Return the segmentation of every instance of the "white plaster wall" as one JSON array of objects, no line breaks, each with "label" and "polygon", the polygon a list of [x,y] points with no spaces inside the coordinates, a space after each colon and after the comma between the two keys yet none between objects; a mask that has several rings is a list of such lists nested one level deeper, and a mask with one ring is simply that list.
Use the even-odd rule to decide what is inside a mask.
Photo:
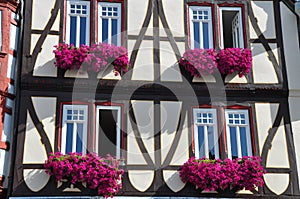
[{"label": "white plaster wall", "polygon": [[139,147],[136,141],[136,138],[132,129],[131,122],[130,123],[130,118],[128,115],[127,131],[127,165],[132,165],[130,164],[139,165],[145,165],[147,164]]},{"label": "white plaster wall", "polygon": [[[57,69],[54,64],[55,60],[53,51],[54,47],[53,46],[58,44],[59,40],[59,36],[52,36],[48,35],[43,44],[41,52],[38,55],[34,68],[33,75],[36,76],[49,76],[56,77],[57,75]],[[34,34],[33,36],[32,34],[31,49],[31,54],[40,36],[41,35],[38,35]]]},{"label": "white plaster wall", "polygon": [[[27,113],[27,119],[25,139],[24,150],[23,163],[42,163],[46,160],[47,156],[44,146],[41,141],[40,135],[38,133],[33,123],[29,113]],[[55,124],[56,98],[37,97],[33,97],[32,100],[39,119],[42,123],[47,136],[50,142],[53,151],[54,146],[55,130]]]},{"label": "white plaster wall", "polygon": [[53,151],[54,149],[55,129],[56,108],[56,98],[44,97],[32,97],[33,103],[34,106],[38,117],[43,124],[44,129],[51,144],[52,148]]},{"label": "white plaster wall", "polygon": [[136,101],[132,101],[132,105],[133,109],[135,115],[138,128],[140,133],[140,137],[143,141],[148,153],[154,162],[155,162],[154,153],[154,135],[159,132],[154,132],[154,119],[155,121],[154,114],[154,105],[153,101],[140,101],[134,100]]},{"label": "white plaster wall", "polygon": [[[162,3],[164,8],[164,12],[170,29],[174,37],[182,37],[186,36],[184,34],[184,1],[180,0],[163,0]],[[159,26],[162,27],[164,26]]]},{"label": "white plaster wall", "polygon": [[290,97],[289,98],[289,107],[290,113],[291,125],[293,133],[294,145],[295,147],[296,159],[298,174],[298,178],[300,179],[300,137],[300,105],[299,107],[300,101],[300,91],[296,93],[291,93]]},{"label": "white plaster wall", "polygon": [[181,102],[170,102],[164,101],[166,102],[161,102],[161,152],[162,162],[164,161],[172,145],[175,136],[177,132],[177,126],[180,121],[179,120],[180,113],[182,104]]},{"label": "white plaster wall", "polygon": [[[55,0],[46,0],[48,1],[42,0],[33,0],[32,13],[32,29],[43,30],[47,24],[47,23],[51,16],[51,12],[54,7],[55,4]],[[59,31],[59,20],[60,12],[58,12],[58,14],[54,23],[51,29],[53,31]]]},{"label": "white plaster wall", "polygon": [[289,183],[289,174],[265,174],[264,176],[264,180],[269,189],[274,193],[278,195],[282,194],[287,188]]},{"label": "white plaster wall", "polygon": [[[137,55],[133,71],[132,80],[138,80],[153,81],[154,79],[154,74],[153,55],[153,42],[151,41],[142,41],[139,51]],[[128,42],[131,46],[133,45],[135,45],[130,42]],[[133,47],[129,48],[132,49]]]},{"label": "white plaster wall", "polygon": [[141,192],[145,192],[151,185],[153,183],[154,177],[154,171],[150,170],[137,171],[135,170],[129,170],[128,173],[129,179],[131,183],[132,186],[136,189]]},{"label": "white plaster wall", "polygon": [[188,160],[189,156],[189,147],[191,143],[189,143],[188,138],[188,112],[182,114],[186,114],[181,136],[177,147],[175,151],[174,155],[171,161],[170,165],[182,165]]},{"label": "white plaster wall", "polygon": [[[275,30],[275,26],[273,2],[269,1],[251,1],[251,5],[259,27],[261,32],[263,33],[266,38],[274,38],[276,37]],[[250,34],[250,38],[253,39],[259,38],[257,37],[260,35],[257,35],[253,28],[250,20],[249,19]]]},{"label": "white plaster wall", "polygon": [[25,182],[29,189],[34,192],[38,192],[43,188],[45,187],[50,178],[50,176],[46,173],[44,169],[24,169],[23,173],[24,179]]},{"label": "white plaster wall", "polygon": [[[265,50],[262,44],[251,44],[252,55],[253,59],[253,66],[252,71],[253,69],[253,75],[254,83],[258,83],[269,84],[279,83],[272,63],[269,59],[268,54]],[[276,59],[278,65],[278,52],[276,44],[269,44]]]},{"label": "white plaster wall", "polygon": [[173,192],[177,192],[184,188],[185,184],[185,183],[182,182],[180,177],[179,175],[179,171],[163,171],[163,177],[167,185]]},{"label": "white plaster wall", "polygon": [[[148,0],[128,0],[128,35],[138,35],[142,26],[143,23],[146,16],[147,9],[148,5]],[[153,27],[153,19],[152,17],[149,26],[149,28],[152,29]],[[147,30],[147,35],[153,35],[152,31],[150,29],[148,32]]]},{"label": "white plaster wall", "polygon": [[280,6],[282,27],[283,37],[283,43],[285,56],[285,60],[287,69],[288,81],[289,89],[292,90],[300,90],[300,77],[299,79],[300,69],[299,65],[300,61],[299,39],[298,37],[297,22],[296,17],[281,1]]},{"label": "white plaster wall", "polygon": [[28,112],[27,115],[26,128],[24,145],[23,158],[23,164],[31,164],[29,163],[43,164],[47,158],[46,150],[45,150],[44,146],[41,141],[41,138],[36,129]]},{"label": "white plaster wall", "polygon": [[[288,157],[287,144],[286,142],[284,126],[282,121],[271,144],[271,148],[268,152],[266,166],[270,168],[290,168]],[[271,129],[277,113],[279,105],[278,104],[262,103],[255,103],[255,109],[257,125],[258,136],[259,148],[260,153],[262,152],[262,148],[265,143],[266,139],[268,135],[268,131]],[[264,179],[266,184],[271,191],[278,195],[284,192],[288,186],[289,180],[288,174],[275,174],[269,173],[264,175]]]},{"label": "white plaster wall", "polygon": [[161,80],[164,81],[172,81],[181,82],[182,80],[181,75],[177,61],[178,61],[174,52],[169,42],[160,42],[160,50],[161,74]]}]

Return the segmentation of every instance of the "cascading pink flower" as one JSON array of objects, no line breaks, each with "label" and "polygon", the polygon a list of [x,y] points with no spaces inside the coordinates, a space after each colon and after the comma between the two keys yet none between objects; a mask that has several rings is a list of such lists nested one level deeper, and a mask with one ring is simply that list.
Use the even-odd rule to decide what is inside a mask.
[{"label": "cascading pink flower", "polygon": [[250,73],[252,65],[252,59],[251,50],[246,48],[247,49],[237,48],[227,48],[225,49],[221,49],[217,55],[218,63],[218,68],[221,74],[226,75],[231,74],[235,72],[237,72],[240,78],[246,74]]},{"label": "cascading pink flower", "polygon": [[217,71],[217,62],[216,58],[217,52],[213,49],[189,49],[184,53],[182,58],[179,61],[181,67],[185,67],[186,70],[189,71],[192,76],[202,77],[200,76],[202,75],[206,75],[211,74]]},{"label": "cascading pink flower", "polygon": [[194,157],[190,158],[184,165],[180,167],[180,176],[183,182],[186,183],[188,182],[195,185],[196,189],[204,190],[209,191],[218,191],[227,189],[231,188],[237,190],[241,190],[245,188],[247,190],[252,190],[256,187],[262,187],[264,183],[263,178],[265,171],[261,165],[261,158],[254,156],[252,157],[245,157],[232,160],[228,159],[222,160],[218,159],[214,160],[204,159],[197,159]]},{"label": "cascading pink flower", "polygon": [[66,69],[78,69],[80,68],[86,71],[92,71],[97,73],[104,70],[110,63],[114,66],[115,74],[117,75],[121,73],[126,73],[130,66],[130,62],[129,64],[127,49],[121,46],[116,46],[104,43],[100,43],[98,44],[94,44],[90,46],[83,45],[77,48],[72,45],[64,44],[60,44],[56,46],[54,52],[56,61],[54,66]]},{"label": "cascading pink flower", "polygon": [[89,188],[97,190],[98,194],[106,198],[112,197],[119,192],[122,187],[121,178],[124,173],[123,169],[119,169],[119,161],[109,155],[105,158],[98,157],[96,154],[88,154],[83,156],[81,153],[71,153],[64,155],[59,152],[54,153],[56,154],[50,154],[49,158],[45,162],[44,167],[46,171],[50,176],[54,176],[57,181],[64,179],[69,179],[73,185],[77,182],[86,182],[88,187]]}]

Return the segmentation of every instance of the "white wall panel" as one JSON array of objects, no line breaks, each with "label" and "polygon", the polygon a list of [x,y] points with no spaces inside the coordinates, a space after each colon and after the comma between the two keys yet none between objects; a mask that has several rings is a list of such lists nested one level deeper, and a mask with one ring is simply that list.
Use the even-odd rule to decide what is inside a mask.
[{"label": "white wall panel", "polygon": [[[269,59],[268,53],[267,53],[262,45],[263,44],[251,44],[252,55],[253,59],[253,66],[252,71],[253,69],[253,75],[254,83],[272,84],[277,83],[278,83],[278,81],[274,67],[272,63]],[[276,44],[270,44],[270,46],[278,64],[278,52]]]},{"label": "white wall panel", "polygon": [[[148,0],[128,0],[128,34],[131,35],[138,35],[142,26],[143,23],[146,16],[147,9],[148,5]],[[147,35],[153,35],[152,30],[151,30],[153,27],[153,19],[151,16],[151,21],[149,25],[150,30],[148,32],[147,30]]]},{"label": "white wall panel", "polygon": [[299,79],[300,69],[299,65],[300,61],[300,56],[299,41],[296,16],[286,7],[284,3],[280,2],[281,8],[281,10],[280,8],[282,18],[281,19],[282,25],[283,39],[283,43],[285,56],[285,60],[287,69],[288,81],[289,89],[292,90],[300,90],[300,77]]},{"label": "white wall panel", "polygon": [[289,183],[289,174],[265,174],[264,176],[264,180],[266,184],[267,187],[273,192],[278,195],[282,194],[287,188]]},{"label": "white wall panel", "polygon": [[142,41],[139,51],[137,55],[136,60],[133,71],[132,80],[138,80],[153,81],[154,79],[154,73],[153,54],[153,42],[151,41]]},{"label": "white wall panel", "polygon": [[[275,33],[275,26],[274,13],[273,2],[271,1],[251,1],[251,5],[259,27],[261,32],[263,33],[266,38],[275,38],[276,34]],[[250,33],[250,37],[251,39],[255,39],[258,38],[259,35],[256,34],[254,30],[250,21],[249,20]]]},{"label": "white wall panel", "polygon": [[[43,30],[47,24],[51,16],[52,8],[53,10],[56,1],[54,0],[33,0],[32,13],[32,29]],[[58,12],[58,14],[54,23],[51,29],[51,30],[55,31],[59,31],[59,20],[60,12]]]},{"label": "white wall panel", "polygon": [[182,37],[186,36],[184,34],[184,1],[180,0],[163,0],[162,3],[163,5],[166,18],[167,21],[170,29],[174,37]]},{"label": "white wall panel", "polygon": [[181,75],[177,61],[178,61],[174,52],[169,42],[160,42],[160,54],[161,60],[160,58],[161,66],[161,80],[164,81],[174,81],[181,82],[182,80]]},{"label": "white wall panel", "polygon": [[[58,36],[52,36],[48,35],[43,44],[41,52],[38,55],[34,68],[33,75],[36,76],[49,76],[56,77],[57,75],[57,69],[54,64],[55,60],[53,51],[54,47],[53,46],[58,44],[59,38]],[[34,47],[40,36],[41,35],[32,35],[31,48],[31,52],[33,51]]]}]

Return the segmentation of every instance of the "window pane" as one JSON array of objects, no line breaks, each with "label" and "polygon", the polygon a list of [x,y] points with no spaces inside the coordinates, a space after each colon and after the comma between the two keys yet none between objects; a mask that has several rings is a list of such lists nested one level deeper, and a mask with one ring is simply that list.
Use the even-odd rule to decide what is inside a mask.
[{"label": "window pane", "polygon": [[204,139],[204,126],[198,126],[198,138],[199,154],[199,158],[201,158],[205,156],[205,152]]},{"label": "window pane", "polygon": [[82,152],[82,146],[83,130],[83,125],[82,123],[78,123],[77,126],[77,130],[76,145],[76,152]]},{"label": "window pane", "polygon": [[249,155],[247,151],[247,143],[246,128],[244,127],[239,127],[240,129],[240,138],[241,142],[242,156],[247,156]]},{"label": "window pane", "polygon": [[238,156],[237,146],[236,131],[236,127],[230,127],[230,134],[231,150],[232,158],[237,158]]},{"label": "window pane", "polygon": [[205,22],[203,24],[203,47],[204,49],[208,49],[209,47],[209,38],[208,34],[209,34],[208,24],[209,23]]},{"label": "window pane", "polygon": [[215,157],[215,144],[218,144],[216,143],[215,142],[214,134],[214,130],[213,126],[209,126],[207,130],[208,132],[208,137],[209,153],[209,157],[210,159],[214,159]]},{"label": "window pane", "polygon": [[73,130],[74,124],[72,123],[67,123],[67,128],[66,143],[66,153],[72,152],[73,138]]},{"label": "window pane", "polygon": [[87,29],[86,24],[86,17],[80,17],[80,45],[85,44],[86,44],[86,27]]},{"label": "window pane", "polygon": [[112,44],[116,45],[118,44],[117,42],[118,36],[117,38],[118,30],[118,26],[117,26],[118,24],[117,19],[112,19]]},{"label": "window pane", "polygon": [[70,29],[70,44],[72,44],[76,45],[76,38],[77,22],[77,17],[75,16],[71,16],[70,18],[71,22]]},{"label": "window pane", "polygon": [[200,39],[199,26],[199,22],[193,22],[194,28],[194,41],[191,42],[194,42],[194,48],[200,48]]},{"label": "window pane", "polygon": [[107,43],[108,41],[108,19],[102,19],[102,41],[103,43]]},{"label": "window pane", "polygon": [[98,147],[99,155],[104,156],[106,156],[106,154],[110,154],[113,156],[117,155],[116,154],[116,149],[117,129],[117,123],[116,125],[117,119],[117,115],[118,111],[114,110],[99,110],[99,134]]}]

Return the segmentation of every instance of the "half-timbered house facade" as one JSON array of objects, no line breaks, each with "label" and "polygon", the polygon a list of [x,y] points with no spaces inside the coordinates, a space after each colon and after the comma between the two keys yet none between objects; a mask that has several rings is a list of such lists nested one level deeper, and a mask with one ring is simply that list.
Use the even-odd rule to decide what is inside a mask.
[{"label": "half-timbered house facade", "polygon": [[[18,81],[17,110],[15,117],[15,134],[13,134],[11,165],[7,186],[9,198],[74,198],[78,197],[93,198],[96,193],[82,185],[73,185],[57,182],[46,173],[43,164],[51,152],[95,152],[101,155],[108,153],[124,160],[122,166],[126,171],[122,179],[123,187],[117,197],[121,198],[142,197],[148,198],[173,197],[230,197],[272,198],[278,195],[293,198],[300,197],[299,171],[300,167],[300,114],[299,47],[299,16],[295,13],[292,1],[272,0],[217,0],[213,1],[195,0],[24,0],[20,2],[20,35],[22,44],[18,52],[19,65],[16,76]],[[241,191],[227,195],[221,192],[201,192],[194,187],[181,181],[178,170],[189,157],[232,158],[253,155],[260,156],[266,172],[264,179],[265,185],[261,188],[250,191]],[[127,47],[131,69],[121,77],[115,76],[112,67],[95,75],[84,71],[66,70],[55,67],[54,46],[63,43],[79,45],[91,45],[100,42]],[[191,82],[183,76],[179,69],[178,61],[187,49],[204,48],[212,48],[218,50],[231,47],[246,48],[251,49],[253,62],[251,71],[247,76],[229,75],[222,79],[220,74],[193,78]]]}]

